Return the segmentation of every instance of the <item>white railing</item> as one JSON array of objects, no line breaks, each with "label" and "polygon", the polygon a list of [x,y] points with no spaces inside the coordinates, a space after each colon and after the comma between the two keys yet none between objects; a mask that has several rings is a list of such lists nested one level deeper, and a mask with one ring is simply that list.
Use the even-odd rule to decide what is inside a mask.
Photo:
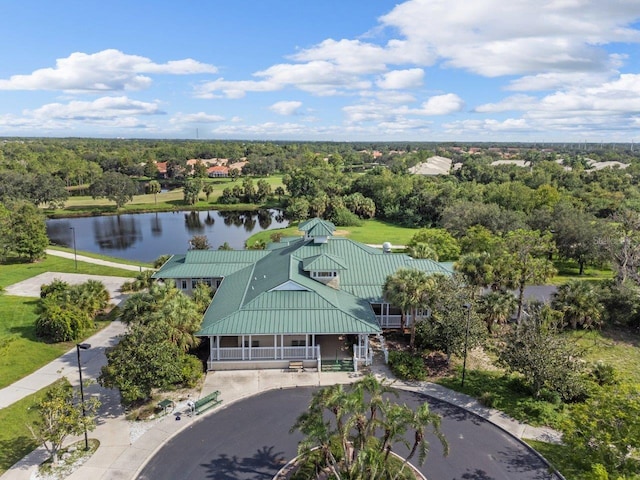
[{"label": "white railing", "polygon": [[385,316],[377,316],[378,322],[382,328],[397,328],[401,327],[402,321],[402,315],[387,315]]},{"label": "white railing", "polygon": [[356,344],[354,344],[353,347],[354,356],[359,359],[363,360],[366,359],[367,351],[367,350],[365,346],[359,346]]},{"label": "white railing", "polygon": [[308,359],[312,360],[318,358],[319,354],[319,346],[315,347],[309,346],[300,346],[296,347],[244,347],[224,347],[217,349],[213,348],[211,361],[217,361],[219,356],[219,361],[240,360],[265,360],[298,359]]}]

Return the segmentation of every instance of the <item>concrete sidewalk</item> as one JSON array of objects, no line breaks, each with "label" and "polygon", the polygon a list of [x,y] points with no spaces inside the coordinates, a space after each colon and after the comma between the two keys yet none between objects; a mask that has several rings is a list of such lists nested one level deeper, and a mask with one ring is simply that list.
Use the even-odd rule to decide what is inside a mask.
[{"label": "concrete sidewalk", "polygon": [[[98,259],[81,255],[77,255],[77,260],[79,261],[117,268],[133,271],[138,271],[147,270],[150,268],[133,265],[130,265],[114,262]],[[76,255],[71,252],[67,252],[50,249],[46,249],[46,254],[49,255],[67,258],[70,259],[75,259]]]}]

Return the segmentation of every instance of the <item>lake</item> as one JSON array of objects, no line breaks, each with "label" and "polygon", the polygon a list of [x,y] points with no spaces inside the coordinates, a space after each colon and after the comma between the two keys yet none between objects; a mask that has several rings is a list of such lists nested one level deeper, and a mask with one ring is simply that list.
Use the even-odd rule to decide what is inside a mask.
[{"label": "lake", "polygon": [[47,233],[52,244],[73,248],[74,231],[77,250],[97,253],[137,261],[150,262],[165,254],[183,254],[189,247],[189,240],[195,235],[206,235],[213,250],[226,242],[234,249],[243,249],[246,239],[255,233],[266,230],[287,227],[289,222],[283,218],[280,211],[271,209],[249,212],[227,211],[188,211],[126,214],[110,216],[52,219],[47,220]]}]

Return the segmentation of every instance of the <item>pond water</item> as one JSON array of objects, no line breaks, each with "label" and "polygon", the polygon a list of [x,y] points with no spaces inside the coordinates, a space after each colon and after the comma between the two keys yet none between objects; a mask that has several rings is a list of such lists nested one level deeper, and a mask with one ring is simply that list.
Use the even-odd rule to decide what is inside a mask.
[{"label": "pond water", "polygon": [[150,262],[165,254],[183,254],[189,247],[189,240],[195,235],[206,235],[213,250],[226,242],[234,249],[242,249],[247,238],[257,232],[288,226],[288,221],[284,220],[280,211],[271,209],[250,212],[226,211],[188,211],[127,214],[112,216],[54,219],[47,220],[47,233],[52,244],[73,248],[74,231],[77,250],[103,254],[136,261]]}]

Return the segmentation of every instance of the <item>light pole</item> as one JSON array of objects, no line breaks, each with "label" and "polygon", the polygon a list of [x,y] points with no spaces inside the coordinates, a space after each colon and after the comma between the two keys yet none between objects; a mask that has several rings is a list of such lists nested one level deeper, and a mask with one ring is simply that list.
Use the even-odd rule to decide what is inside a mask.
[{"label": "light pole", "polygon": [[77,256],[76,243],[75,228],[73,227],[68,227],[72,230],[73,238],[74,257],[75,263],[75,270],[77,271],[78,268],[77,263]]},{"label": "light pole", "polygon": [[465,336],[464,346],[463,361],[462,378],[461,385],[463,388],[464,386],[466,371],[467,351],[470,322],[471,304],[467,303],[462,306],[466,309],[467,313],[466,325]]},{"label": "light pole", "polygon": [[80,360],[80,350],[86,350],[92,347],[87,343],[81,343],[76,345],[77,349],[77,355],[79,374],[82,412],[84,427],[85,446],[85,450],[89,450],[88,437],[87,429],[86,424],[86,412],[85,408],[83,387],[82,372]]}]

